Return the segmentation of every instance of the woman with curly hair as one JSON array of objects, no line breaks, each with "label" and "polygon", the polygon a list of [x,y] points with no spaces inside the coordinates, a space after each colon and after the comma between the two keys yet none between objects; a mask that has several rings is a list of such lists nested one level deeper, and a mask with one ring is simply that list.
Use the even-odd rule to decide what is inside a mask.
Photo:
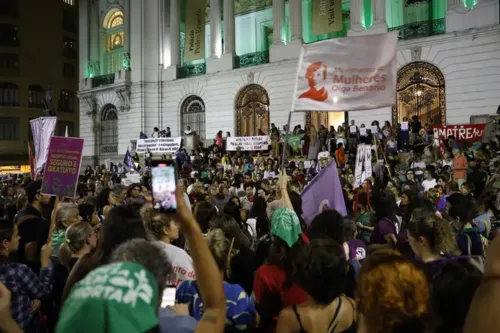
[{"label": "woman with curly hair", "polygon": [[384,249],[376,252],[365,260],[362,267],[357,287],[356,301],[358,313],[358,332],[363,333],[425,333],[432,332],[432,323],[428,305],[430,296],[428,281],[425,272],[421,269],[411,260],[406,258],[398,252],[390,249]]}]

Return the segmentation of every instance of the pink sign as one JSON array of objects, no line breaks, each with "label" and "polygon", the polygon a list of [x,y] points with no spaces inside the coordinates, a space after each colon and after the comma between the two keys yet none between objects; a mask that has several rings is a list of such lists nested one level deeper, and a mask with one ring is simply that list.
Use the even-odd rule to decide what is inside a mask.
[{"label": "pink sign", "polygon": [[42,194],[71,198],[75,197],[76,193],[81,163],[84,139],[80,138],[62,137],[51,137],[50,142],[41,191]]}]

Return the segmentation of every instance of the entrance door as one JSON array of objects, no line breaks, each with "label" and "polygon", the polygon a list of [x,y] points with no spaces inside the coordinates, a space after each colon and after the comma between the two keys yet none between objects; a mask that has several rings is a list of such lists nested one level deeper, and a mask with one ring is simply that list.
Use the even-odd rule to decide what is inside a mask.
[{"label": "entrance door", "polygon": [[445,124],[446,120],[445,90],[444,77],[440,70],[435,66],[429,63],[420,61],[411,63],[405,66],[398,71],[397,93],[397,103],[393,110],[393,123],[401,123],[406,116],[410,120],[413,116],[417,116],[422,123],[435,124]]},{"label": "entrance door", "polygon": [[267,134],[269,133],[269,98],[266,90],[262,86],[255,84],[250,84],[245,87],[239,92],[236,103],[236,136],[255,136],[259,135],[259,130]]}]

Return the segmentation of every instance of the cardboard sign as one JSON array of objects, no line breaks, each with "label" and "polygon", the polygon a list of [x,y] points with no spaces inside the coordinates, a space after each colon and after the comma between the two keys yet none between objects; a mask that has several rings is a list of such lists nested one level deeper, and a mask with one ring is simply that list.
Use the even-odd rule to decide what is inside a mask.
[{"label": "cardboard sign", "polygon": [[226,140],[226,151],[236,151],[238,148],[242,151],[259,151],[268,150],[270,144],[271,146],[271,141],[269,136],[249,136],[245,137],[228,137]]},{"label": "cardboard sign", "polygon": [[180,149],[182,141],[182,137],[175,137],[173,138],[163,138],[141,139],[137,139],[136,152],[139,154],[146,153],[148,148],[151,153],[175,153]]},{"label": "cardboard sign", "polygon": [[76,196],[77,186],[81,163],[84,138],[55,137],[51,137],[47,157],[47,161],[44,173],[41,191],[42,194],[72,198]]}]

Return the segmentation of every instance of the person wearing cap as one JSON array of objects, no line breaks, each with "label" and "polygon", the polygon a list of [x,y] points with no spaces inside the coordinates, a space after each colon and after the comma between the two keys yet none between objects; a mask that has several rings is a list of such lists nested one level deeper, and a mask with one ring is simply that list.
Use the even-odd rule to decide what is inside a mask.
[{"label": "person wearing cap", "polygon": [[26,188],[28,204],[21,214],[17,222],[20,237],[18,254],[20,262],[27,264],[31,268],[35,274],[38,274],[40,267],[40,263],[38,259],[40,258],[40,251],[42,247],[47,241],[50,223],[43,215],[43,209],[49,204],[51,197],[40,193],[42,186],[42,179],[30,182]]}]

